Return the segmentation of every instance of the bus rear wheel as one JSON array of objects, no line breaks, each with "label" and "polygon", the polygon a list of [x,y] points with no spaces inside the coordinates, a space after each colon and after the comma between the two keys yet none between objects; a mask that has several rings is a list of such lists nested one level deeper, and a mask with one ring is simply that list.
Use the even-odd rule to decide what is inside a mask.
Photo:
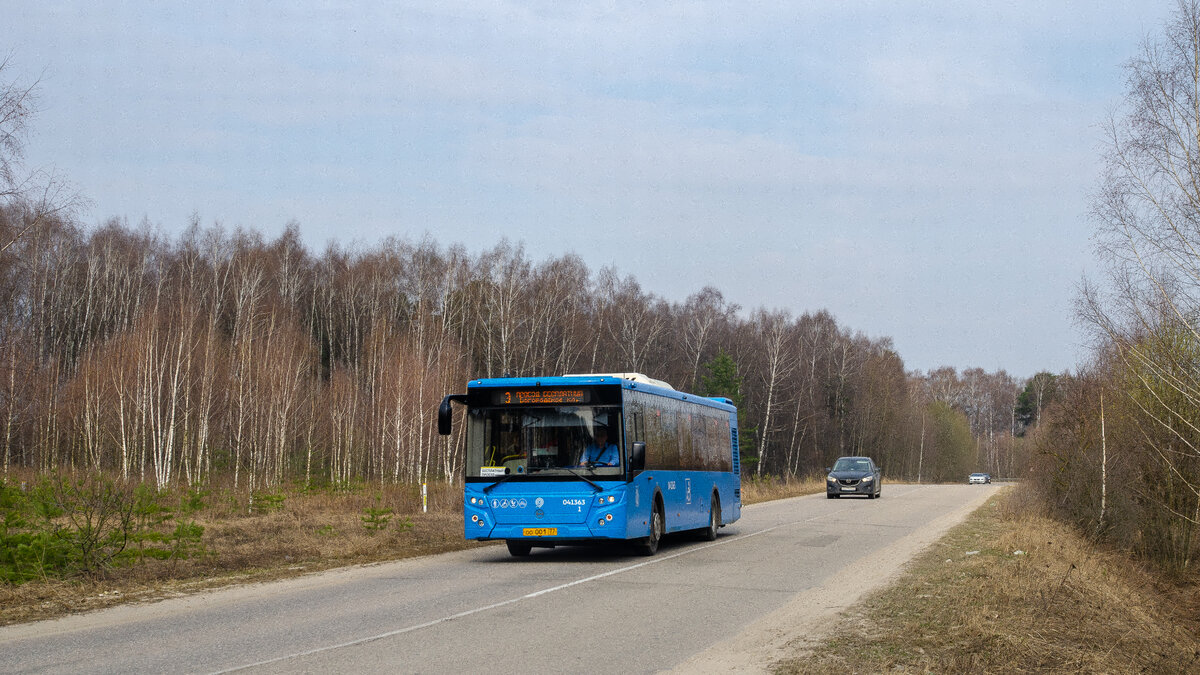
[{"label": "bus rear wheel", "polygon": [[652,556],[656,554],[665,528],[662,507],[656,503],[652,511],[650,526],[650,535],[637,541],[635,548],[639,554],[646,556]]},{"label": "bus rear wheel", "polygon": [[710,517],[708,526],[700,530],[701,539],[707,541],[714,541],[717,537],[718,530],[721,526],[720,519],[720,502],[718,494],[714,493],[712,497],[710,508]]},{"label": "bus rear wheel", "polygon": [[513,557],[524,557],[529,555],[532,548],[531,544],[517,540],[506,540],[506,544],[509,552]]}]

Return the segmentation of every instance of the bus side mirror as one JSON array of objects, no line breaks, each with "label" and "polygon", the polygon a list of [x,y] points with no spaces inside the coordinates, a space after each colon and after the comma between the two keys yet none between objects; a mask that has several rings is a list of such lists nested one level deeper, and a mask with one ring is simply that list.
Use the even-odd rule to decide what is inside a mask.
[{"label": "bus side mirror", "polygon": [[645,460],[646,444],[641,441],[635,441],[632,445],[630,460],[630,466],[631,472],[636,472],[644,470],[645,464]]},{"label": "bus side mirror", "polygon": [[452,415],[451,402],[466,403],[466,395],[459,394],[445,396],[438,409],[438,431],[439,435],[450,435],[452,427]]}]

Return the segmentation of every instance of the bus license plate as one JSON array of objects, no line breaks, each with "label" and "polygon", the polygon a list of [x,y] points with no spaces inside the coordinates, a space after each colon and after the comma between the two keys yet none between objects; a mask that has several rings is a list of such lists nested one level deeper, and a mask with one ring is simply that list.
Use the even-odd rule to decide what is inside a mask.
[{"label": "bus license plate", "polygon": [[557,528],[523,528],[523,536],[535,536],[539,537],[544,536],[557,536]]}]

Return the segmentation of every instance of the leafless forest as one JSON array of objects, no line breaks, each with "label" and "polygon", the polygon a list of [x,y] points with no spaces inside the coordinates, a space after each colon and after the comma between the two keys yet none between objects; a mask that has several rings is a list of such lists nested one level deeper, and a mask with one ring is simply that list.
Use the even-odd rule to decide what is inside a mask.
[{"label": "leafless forest", "polygon": [[1125,66],[1127,94],[1106,124],[1105,169],[1093,202],[1096,239],[1107,278],[1087,283],[1080,297],[1080,313],[1096,346],[1096,356],[1076,377],[1063,381],[1032,439],[1034,450],[1030,484],[1054,514],[1086,532],[1147,556],[1177,573],[1194,575],[1200,551],[1200,86],[1200,2],[1181,0],[1161,32],[1147,37],[1138,53]]},{"label": "leafless forest", "polygon": [[751,477],[815,474],[841,454],[871,454],[894,479],[959,480],[973,469],[1011,476],[1021,464],[1014,436],[1030,421],[1015,414],[1020,383],[1005,374],[947,369],[909,374],[888,339],[871,339],[842,326],[826,311],[802,315],[737,307],[709,286],[676,303],[658,297],[615,269],[591,270],[574,254],[532,261],[521,245],[503,241],[476,253],[432,239],[391,238],[369,247],[309,250],[294,224],[272,241],[252,230],[230,231],[192,221],[178,237],[118,220],[84,225],[78,215],[84,202],[57,173],[27,168],[23,160],[39,84],[7,79],[7,61],[0,61],[0,437],[4,474],[99,473],[159,487],[217,485],[253,491],[288,484],[308,486],[456,481],[462,461],[460,437],[437,437],[432,415],[442,396],[481,376],[640,371],[696,393],[731,396],[741,411],[743,468]]},{"label": "leafless forest", "polygon": [[889,342],[856,334],[824,312],[797,317],[763,309],[741,311],[714,288],[702,288],[681,303],[669,303],[613,269],[591,270],[574,254],[534,262],[519,245],[503,242],[478,254],[431,240],[390,239],[370,248],[309,252],[294,226],[271,242],[252,232],[193,226],[177,239],[115,221],[86,229],[56,216],[31,222],[30,211],[10,207],[0,213],[0,238],[14,241],[0,257],[1,344],[0,421],[4,469],[100,471],[158,485],[218,483],[251,490],[285,483],[406,482],[456,479],[462,462],[460,438],[438,438],[432,416],[443,394],[463,390],[467,379],[484,375],[643,371],[685,390],[700,391],[715,355],[724,350],[737,366],[736,391],[700,392],[740,397],[747,472],[783,476],[817,473],[839,454],[871,453],[893,477],[958,480],[969,470],[1013,471],[1016,381],[1002,373],[936,371],[927,377],[909,375]]}]

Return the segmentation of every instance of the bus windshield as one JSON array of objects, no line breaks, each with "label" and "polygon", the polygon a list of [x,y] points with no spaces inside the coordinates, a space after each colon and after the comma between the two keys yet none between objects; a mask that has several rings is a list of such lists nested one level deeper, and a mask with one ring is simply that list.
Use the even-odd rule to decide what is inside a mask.
[{"label": "bus windshield", "polygon": [[623,473],[620,406],[538,406],[470,409],[467,418],[467,443],[466,476],[487,478],[514,475],[563,476],[584,472],[588,475],[618,476]]}]

